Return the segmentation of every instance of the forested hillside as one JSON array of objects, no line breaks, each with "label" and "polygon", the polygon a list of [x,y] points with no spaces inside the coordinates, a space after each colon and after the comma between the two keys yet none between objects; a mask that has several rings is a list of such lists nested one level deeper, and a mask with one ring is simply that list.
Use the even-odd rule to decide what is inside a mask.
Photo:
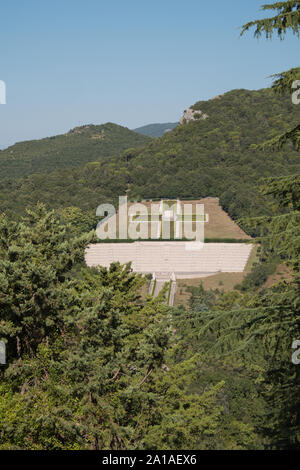
[{"label": "forested hillside", "polygon": [[[65,136],[39,141],[28,145],[38,146],[40,142],[46,152],[47,172],[52,163],[55,170],[47,174],[42,174],[46,167],[39,167],[38,175],[34,174],[18,179],[7,178],[0,181],[0,210],[22,215],[25,207],[41,201],[55,208],[75,206],[85,211],[94,212],[100,203],[115,201],[127,191],[130,199],[155,198],[190,198],[197,199],[208,196],[219,196],[223,207],[234,218],[249,215],[272,213],[275,203],[259,193],[257,188],[261,177],[280,176],[298,173],[300,169],[300,156],[289,146],[277,152],[265,152],[253,146],[292,128],[300,117],[300,107],[293,106],[289,96],[276,96],[270,88],[257,91],[235,90],[213,100],[196,103],[193,108],[202,110],[208,117],[177,126],[173,131],[139,148],[133,148],[130,139],[136,140],[136,134],[117,126],[107,125],[112,131],[110,139],[103,125],[100,132],[93,127],[76,130]],[[66,156],[65,163],[68,168],[59,168],[57,161],[58,155],[49,151],[52,142],[73,142],[74,146],[64,150]],[[112,138],[116,130],[122,135],[131,136],[122,141],[127,150],[119,156],[101,160],[98,151],[102,145],[106,145],[107,155],[116,155],[121,149],[120,140]],[[79,165],[78,154],[90,163],[70,169],[70,161]],[[26,159],[21,162],[19,158],[15,162],[23,173],[22,165],[29,165]],[[99,137],[102,131],[107,135],[107,143]],[[9,155],[6,151],[0,153],[1,157]],[[35,164],[41,161],[36,155]]]},{"label": "forested hillside", "polygon": [[15,178],[37,173],[44,173],[67,168],[77,167],[91,161],[97,161],[101,159],[118,155],[129,147],[134,147],[142,145],[148,142],[148,138],[128,129],[112,123],[107,123],[99,126],[93,125],[86,125],[72,129],[68,133],[39,140],[27,141],[18,143],[0,152],[0,178]]},{"label": "forested hillside", "polygon": [[162,124],[158,123],[154,123],[156,124],[151,124],[147,125],[134,129],[135,132],[152,137],[162,137],[165,133],[174,129],[178,124],[179,123],[164,123]]},{"label": "forested hillside", "polygon": [[[0,212],[7,210],[10,215],[0,214],[0,339],[5,342],[6,358],[0,366],[0,450],[194,450],[300,450],[300,242],[300,106],[292,106],[289,95],[292,81],[300,79],[300,67],[280,74],[274,84],[274,92],[285,92],[286,96],[267,90],[254,91],[236,90],[214,100],[195,104],[208,117],[179,126],[172,132],[138,149],[127,148],[122,155],[48,173],[32,174],[19,179],[3,179],[0,185]],[[226,293],[220,283],[217,289],[205,289],[202,283],[191,288],[188,305],[168,306],[165,297],[167,285],[156,298],[140,295],[149,279],[133,272],[130,266],[114,263],[109,267],[88,268],[84,263],[84,251],[93,238],[93,216],[98,203],[114,200],[126,191],[132,199],[147,197],[190,197],[219,196],[232,216],[245,216],[242,225],[259,234],[253,242],[257,244],[257,260],[241,285]],[[288,30],[299,34],[300,22],[299,1],[289,0],[262,7],[277,16],[245,24],[243,32],[255,26],[256,35],[277,33],[282,38]],[[290,274],[269,286],[265,281],[272,263],[282,263]],[[57,209],[48,210],[38,199]],[[261,177],[267,177],[257,191]],[[264,144],[265,153],[256,144]]]},{"label": "forested hillside", "polygon": [[196,103],[193,108],[209,115],[206,120],[201,119],[179,126],[173,131],[157,141],[150,142],[148,146],[136,152],[130,160],[128,166],[130,177],[130,196],[135,197],[170,197],[191,198],[211,196],[221,197],[221,204],[234,217],[251,214],[266,213],[265,201],[261,200],[257,192],[257,185],[261,177],[278,176],[296,173],[300,171],[300,157],[290,146],[275,153],[269,151],[264,153],[253,146],[293,128],[300,118],[300,107],[293,106],[290,96],[277,96],[270,88],[257,91],[235,90],[213,100]]}]

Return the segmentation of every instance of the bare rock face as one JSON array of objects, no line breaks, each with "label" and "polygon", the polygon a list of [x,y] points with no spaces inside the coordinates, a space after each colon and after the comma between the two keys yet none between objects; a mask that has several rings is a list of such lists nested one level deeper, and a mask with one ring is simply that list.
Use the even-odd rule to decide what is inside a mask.
[{"label": "bare rock face", "polygon": [[183,116],[180,120],[180,124],[183,124],[191,122],[189,121],[200,120],[204,120],[208,118],[208,115],[204,113],[200,110],[194,110],[191,108],[187,108],[189,109],[185,110]]}]

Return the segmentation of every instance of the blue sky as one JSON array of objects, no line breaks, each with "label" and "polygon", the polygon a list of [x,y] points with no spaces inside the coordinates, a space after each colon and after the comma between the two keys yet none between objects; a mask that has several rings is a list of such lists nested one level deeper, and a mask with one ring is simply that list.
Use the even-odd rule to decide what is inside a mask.
[{"label": "blue sky", "polygon": [[269,85],[271,74],[299,65],[299,40],[290,34],[285,41],[276,40],[254,39],[251,32],[239,38],[239,27],[249,20],[265,16],[259,9],[262,3],[273,3],[262,0],[108,0],[11,0],[1,4],[0,55],[0,80],[5,80],[7,87],[7,105],[0,105],[0,146],[6,146],[18,141],[43,137],[65,132],[78,125],[89,123],[99,124],[110,121],[132,128],[155,122],[177,121],[187,107],[199,100],[206,99],[235,88],[259,89]]}]

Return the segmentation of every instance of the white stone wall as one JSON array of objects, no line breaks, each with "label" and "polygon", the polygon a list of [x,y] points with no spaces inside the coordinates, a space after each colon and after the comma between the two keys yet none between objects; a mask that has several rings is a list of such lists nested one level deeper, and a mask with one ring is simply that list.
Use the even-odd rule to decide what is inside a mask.
[{"label": "white stone wall", "polygon": [[201,248],[193,249],[193,242],[135,242],[133,243],[102,243],[89,245],[85,254],[85,260],[88,266],[94,266],[101,265],[107,267],[113,262],[119,261],[122,264],[132,262],[132,267],[134,271],[144,273],[153,273],[158,272],[175,273],[177,278],[200,277],[205,277],[220,272],[243,272],[251,252],[253,245],[244,243],[204,243]]}]

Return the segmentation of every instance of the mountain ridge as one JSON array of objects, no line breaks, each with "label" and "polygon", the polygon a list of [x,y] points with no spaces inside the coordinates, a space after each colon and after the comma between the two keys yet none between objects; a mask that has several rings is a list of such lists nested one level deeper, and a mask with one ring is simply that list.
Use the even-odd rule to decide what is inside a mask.
[{"label": "mountain ridge", "polygon": [[179,123],[177,122],[173,123],[169,122],[170,123],[154,123],[139,127],[135,129],[133,129],[134,131],[150,137],[161,137],[167,132],[169,132],[173,130]]}]

